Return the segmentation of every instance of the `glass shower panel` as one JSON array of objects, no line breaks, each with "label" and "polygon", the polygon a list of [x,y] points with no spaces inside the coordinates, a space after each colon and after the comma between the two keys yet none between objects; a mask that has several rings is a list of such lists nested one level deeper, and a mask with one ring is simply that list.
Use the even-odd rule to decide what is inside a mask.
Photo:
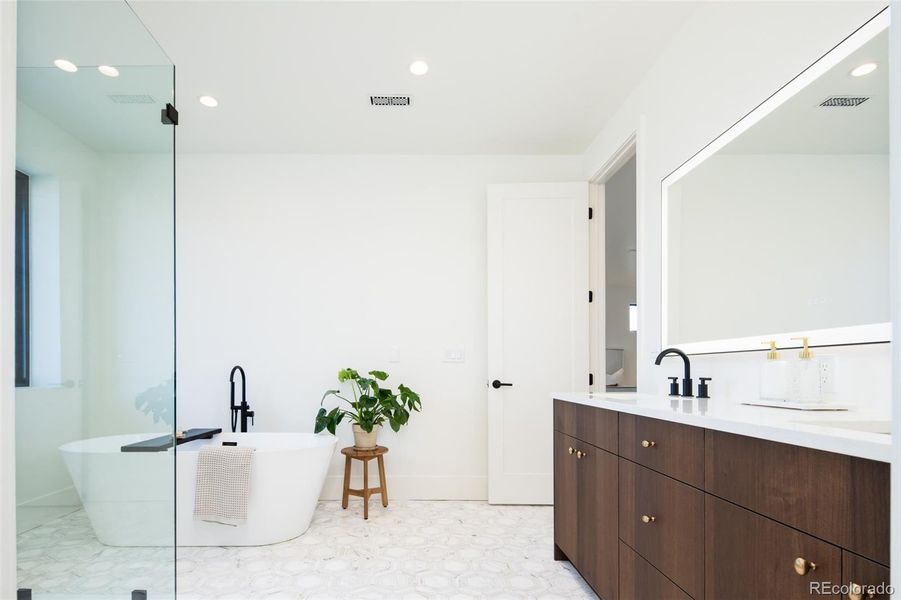
[{"label": "glass shower panel", "polygon": [[124,1],[19,1],[19,57],[17,101],[17,200],[20,218],[17,233],[17,380],[16,403],[18,584],[35,598],[130,598],[133,591],[146,590],[148,599],[175,597],[174,501],[175,455],[173,448],[175,414],[174,261],[174,126],[162,123],[161,110],[174,101],[174,67]]}]

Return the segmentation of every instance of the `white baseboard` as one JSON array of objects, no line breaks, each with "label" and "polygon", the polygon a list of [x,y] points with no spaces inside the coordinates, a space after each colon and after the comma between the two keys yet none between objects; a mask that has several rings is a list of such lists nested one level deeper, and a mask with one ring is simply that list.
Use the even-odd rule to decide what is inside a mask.
[{"label": "white baseboard", "polygon": [[[487,477],[481,476],[466,477],[428,476],[401,476],[393,477],[387,474],[389,498],[400,500],[470,500],[483,501],[487,500]],[[19,502],[16,507],[57,506],[79,506],[81,503],[74,485],[45,495]],[[328,476],[325,482],[321,496],[322,500],[333,500],[341,498],[343,486],[343,476]],[[355,488],[362,487],[361,478],[356,474],[350,485]],[[378,485],[377,471],[373,468],[370,487]]]},{"label": "white baseboard", "polygon": [[81,501],[74,486],[69,486],[41,496],[26,500],[17,503],[16,507],[62,506],[81,506]]},{"label": "white baseboard", "polygon": [[[464,477],[430,476],[400,476],[392,477],[389,471],[387,475],[387,484],[389,500],[487,500],[487,477],[483,476]],[[339,476],[330,476],[326,479],[320,499],[325,500],[336,500],[341,498],[343,487],[343,478]],[[378,485],[377,470],[373,468],[370,477],[370,488]],[[351,487],[358,489],[363,486],[358,475],[351,479]]]}]

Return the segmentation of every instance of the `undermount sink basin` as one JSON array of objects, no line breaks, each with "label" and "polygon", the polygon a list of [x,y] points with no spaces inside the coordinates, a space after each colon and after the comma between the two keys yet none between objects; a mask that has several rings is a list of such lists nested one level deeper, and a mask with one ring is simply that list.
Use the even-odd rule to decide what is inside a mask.
[{"label": "undermount sink basin", "polygon": [[891,435],[891,421],[887,420],[799,420],[795,423],[824,427],[846,429],[857,431]]}]

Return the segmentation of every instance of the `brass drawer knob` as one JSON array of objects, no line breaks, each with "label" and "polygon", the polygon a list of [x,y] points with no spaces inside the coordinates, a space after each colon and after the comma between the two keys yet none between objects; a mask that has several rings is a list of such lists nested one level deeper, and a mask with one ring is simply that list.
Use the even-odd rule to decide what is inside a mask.
[{"label": "brass drawer knob", "polygon": [[655,522],[656,521],[656,517],[651,515],[642,515],[641,518],[642,522],[646,524]]},{"label": "brass drawer knob", "polygon": [[849,600],[863,600],[864,598],[871,599],[875,598],[875,595],[873,591],[868,591],[865,596],[864,592],[863,585],[853,582],[850,582],[848,596]]},{"label": "brass drawer knob", "polygon": [[576,457],[579,459],[583,458],[583,457],[587,456],[587,453],[581,451],[577,451],[576,453]]},{"label": "brass drawer knob", "polygon": [[797,574],[802,576],[807,574],[810,571],[814,571],[817,567],[816,563],[807,560],[802,557],[797,557],[794,562],[794,569]]},{"label": "brass drawer knob", "polygon": [[570,446],[568,449],[568,453],[571,455],[575,452],[574,448]]},{"label": "brass drawer knob", "polygon": [[641,445],[644,448],[648,448],[656,446],[656,442],[651,440],[642,440]]}]

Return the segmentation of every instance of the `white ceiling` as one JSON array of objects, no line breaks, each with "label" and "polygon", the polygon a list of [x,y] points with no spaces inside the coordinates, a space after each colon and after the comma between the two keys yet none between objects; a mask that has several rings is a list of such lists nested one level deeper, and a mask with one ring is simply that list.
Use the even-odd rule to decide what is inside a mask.
[{"label": "white ceiling", "polygon": [[[692,3],[627,1],[577,2],[306,2],[233,1],[180,2],[133,0],[131,5],[176,65],[179,114],[178,152],[422,153],[445,154],[505,154],[582,153],[694,9]],[[412,107],[371,107],[368,99],[371,94],[411,94]],[[430,64],[430,73],[417,79],[407,69],[413,59],[424,59]],[[217,109],[202,108],[196,100],[202,94],[214,95],[221,103]]]},{"label": "white ceiling", "polygon": [[53,68],[53,60],[63,57],[79,66],[106,64],[137,66],[170,64],[170,61],[125,0],[17,0],[17,66],[31,68]]},{"label": "white ceiling", "polygon": [[[888,32],[884,31],[815,80],[721,150],[725,154],[889,154],[889,91]],[[819,103],[831,96],[861,96],[870,98],[858,107],[821,107]],[[866,62],[876,62],[880,67],[872,73],[861,77],[851,77],[850,70]]]},{"label": "white ceiling", "polygon": [[[172,66],[120,67],[120,76],[116,78],[105,77],[94,68],[81,67],[77,73],[67,73],[55,68],[22,68],[18,69],[17,94],[20,100],[95,151],[115,153],[146,152],[172,152],[173,144],[172,127],[161,124],[161,108],[170,101],[173,79]],[[129,104],[115,103],[111,97],[133,94],[147,95],[149,103]]]},{"label": "white ceiling", "polygon": [[[120,0],[19,0],[17,11],[18,28],[17,43],[17,98],[94,150],[109,152],[172,152],[172,128],[161,125],[160,110],[171,98],[174,80],[172,64],[128,5]],[[116,104],[110,95],[145,95],[151,98],[149,104]],[[80,66],[77,73],[63,72],[52,65],[56,58],[64,58]],[[99,73],[95,67],[102,64],[115,65],[120,69],[120,77],[110,78]],[[25,144],[37,141],[19,140]]]}]

